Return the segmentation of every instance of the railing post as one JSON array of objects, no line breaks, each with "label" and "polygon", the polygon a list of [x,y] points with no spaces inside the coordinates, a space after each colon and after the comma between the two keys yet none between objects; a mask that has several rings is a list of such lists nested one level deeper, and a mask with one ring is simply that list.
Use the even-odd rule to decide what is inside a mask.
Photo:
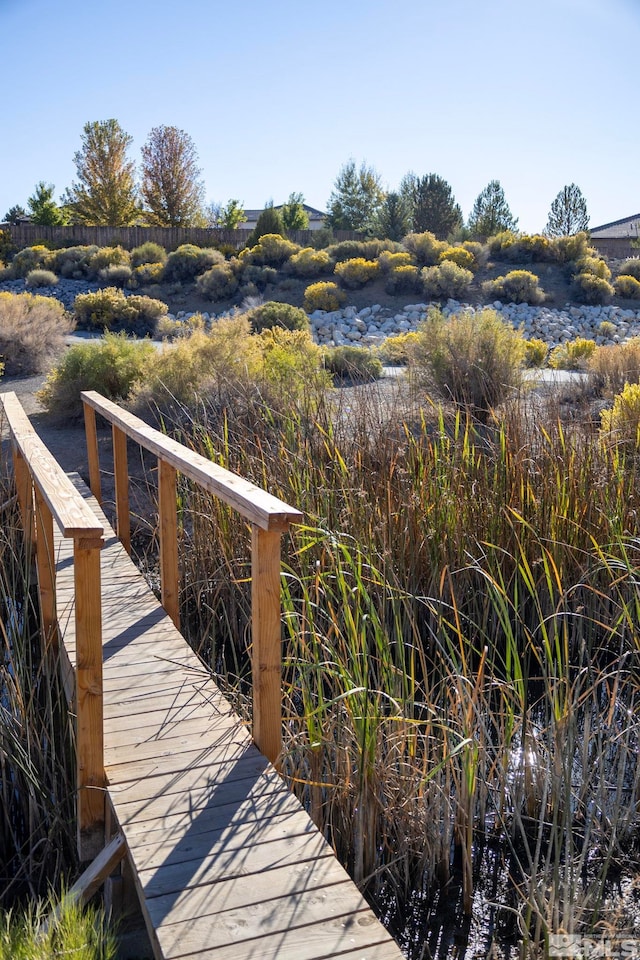
[{"label": "railing post", "polygon": [[20,450],[14,441],[12,450],[15,481],[27,549],[31,548],[36,541],[33,483],[28,467]]},{"label": "railing post", "polygon": [[90,486],[92,492],[99,504],[102,504],[101,479],[100,475],[99,456],[96,421],[96,412],[87,402],[83,400],[83,406],[89,470]]},{"label": "railing post", "polygon": [[99,853],[104,844],[105,800],[105,786],[103,732],[102,647],[102,628],[100,566],[100,552],[103,542],[101,538],[89,539],[79,537],[74,540],[75,619],[76,631],[77,797],[78,847],[80,861],[92,859]]},{"label": "railing post", "polygon": [[253,524],[252,529],[252,672],[253,694],[253,737],[259,750],[274,764],[281,750],[282,725],[280,567],[280,531],[267,531]]},{"label": "railing post", "polygon": [[177,522],[177,472],[175,468],[158,457],[159,526],[160,534],[160,564],[162,605],[178,630],[180,628],[178,547],[177,540],[178,529]]},{"label": "railing post", "polygon": [[115,488],[115,496],[117,525],[117,534],[127,553],[131,553],[129,496],[128,489],[129,481],[127,455],[127,438],[125,433],[113,423],[112,430]]},{"label": "railing post", "polygon": [[55,569],[53,523],[52,513],[37,486],[35,490],[37,535],[36,540],[36,559],[38,578],[38,589],[43,637],[45,645],[51,641],[57,650],[58,639],[58,631],[55,604]]}]

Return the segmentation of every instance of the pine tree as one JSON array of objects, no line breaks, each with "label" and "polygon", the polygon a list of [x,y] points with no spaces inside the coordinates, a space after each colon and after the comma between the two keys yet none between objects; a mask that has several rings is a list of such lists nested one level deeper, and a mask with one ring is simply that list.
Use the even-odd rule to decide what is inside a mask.
[{"label": "pine tree", "polygon": [[410,220],[406,202],[398,192],[391,192],[386,197],[373,222],[372,229],[373,235],[382,239],[387,239],[398,242],[402,240],[410,231]]},{"label": "pine tree", "polygon": [[328,204],[327,224],[330,228],[338,230],[367,231],[373,223],[377,213],[384,200],[384,195],[377,172],[363,161],[358,170],[352,158],[341,169],[336,179]]},{"label": "pine tree", "polygon": [[197,164],[197,152],[191,137],[184,131],[172,126],[159,126],[152,129],[142,149],[142,175],[141,194],[145,207],[145,218],[151,225],[175,227],[194,225],[203,216],[204,196],[204,185],[200,177],[201,171]]},{"label": "pine tree", "polygon": [[420,178],[410,173],[403,178],[401,189],[408,205],[412,231],[419,233],[427,231],[434,233],[439,239],[445,239],[462,225],[463,220],[461,208],[456,202],[451,187],[444,178],[432,173]]},{"label": "pine tree", "polygon": [[81,149],[73,156],[78,179],[65,193],[64,202],[72,218],[76,222],[93,225],[125,226],[134,222],[139,215],[135,183],[135,165],[126,157],[132,139],[120,126],[116,119],[88,122],[83,129]]},{"label": "pine tree", "polygon": [[35,187],[34,194],[27,199],[31,222],[35,224],[51,226],[63,225],[66,221],[65,211],[57,205],[53,198],[55,188],[53,184],[47,184],[41,180]]},{"label": "pine tree", "polygon": [[586,201],[579,187],[572,183],[562,188],[551,205],[547,224],[544,232],[548,237],[568,236],[588,229],[589,219]]},{"label": "pine tree", "polygon": [[468,225],[470,230],[475,237],[487,238],[505,230],[516,230],[518,221],[512,214],[506,201],[503,189],[499,181],[493,179],[476,198],[470,217]]}]

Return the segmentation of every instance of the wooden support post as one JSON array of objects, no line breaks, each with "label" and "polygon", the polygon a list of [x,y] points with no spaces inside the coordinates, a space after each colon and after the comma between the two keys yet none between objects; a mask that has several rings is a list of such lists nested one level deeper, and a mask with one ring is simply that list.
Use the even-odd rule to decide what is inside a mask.
[{"label": "wooden support post", "polygon": [[162,605],[178,629],[180,629],[178,549],[177,538],[177,473],[175,468],[158,457],[159,522],[160,532],[160,556]]},{"label": "wooden support post", "polygon": [[264,531],[255,524],[252,527],[252,671],[253,693],[253,737],[259,750],[274,764],[281,750],[282,722],[281,674],[281,619],[280,596],[280,531]]},{"label": "wooden support post", "polygon": [[85,431],[87,447],[90,485],[91,490],[98,503],[102,505],[102,498],[96,420],[96,411],[87,403],[83,402],[84,413]]},{"label": "wooden support post", "polygon": [[128,487],[129,483],[127,452],[127,438],[125,433],[113,423],[112,429],[115,487],[116,515],[117,519],[117,533],[127,553],[131,553],[129,495]]},{"label": "wooden support post", "polygon": [[100,561],[101,538],[91,539],[76,538],[74,543],[75,619],[76,632],[77,790],[78,849],[81,862],[95,858],[104,845],[105,791],[103,734],[102,641]]},{"label": "wooden support post", "polygon": [[55,566],[52,512],[37,486],[35,488],[37,537],[36,542],[36,556],[38,587],[42,630],[45,647],[51,642],[57,650],[58,640],[58,634],[55,604]]},{"label": "wooden support post", "polygon": [[29,469],[18,446],[14,442],[12,452],[16,487],[26,544],[29,549],[36,541],[33,485]]}]

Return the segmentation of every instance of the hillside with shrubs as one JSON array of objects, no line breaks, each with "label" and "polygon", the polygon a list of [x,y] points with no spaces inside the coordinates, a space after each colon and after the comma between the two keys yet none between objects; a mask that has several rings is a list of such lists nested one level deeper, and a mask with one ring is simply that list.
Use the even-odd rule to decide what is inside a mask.
[{"label": "hillside with shrubs", "polygon": [[402,242],[375,239],[349,240],[316,247],[301,247],[279,234],[263,234],[254,245],[238,251],[228,245],[217,249],[185,244],[170,252],[155,243],[145,243],[130,251],[120,247],[75,246],[54,250],[41,243],[15,252],[0,269],[0,284],[22,279],[29,292],[54,288],[61,279],[86,281],[103,292],[89,300],[83,297],[73,306],[78,324],[91,328],[124,329],[137,333],[150,332],[166,313],[203,311],[216,315],[248,302],[279,301],[303,308],[307,312],[336,310],[348,303],[360,308],[373,303],[396,309],[409,302],[442,302],[451,298],[473,304],[500,302],[563,307],[566,303],[605,304],[610,302],[635,307],[640,299],[640,257],[611,265],[590,246],[587,233],[555,238],[504,231],[483,243],[465,240],[458,243],[443,242],[429,232],[407,234]]}]

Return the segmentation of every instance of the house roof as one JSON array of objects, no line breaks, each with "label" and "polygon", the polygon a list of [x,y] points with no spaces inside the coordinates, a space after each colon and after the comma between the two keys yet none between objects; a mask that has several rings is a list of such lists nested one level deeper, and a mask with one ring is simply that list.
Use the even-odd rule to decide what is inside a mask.
[{"label": "house roof", "polygon": [[592,239],[633,238],[640,236],[640,213],[618,220],[595,227],[590,228],[589,232]]},{"label": "house roof", "polygon": [[[303,203],[302,206],[304,210],[307,214],[310,220],[322,220],[326,217],[326,213]],[[264,208],[257,209],[245,209],[244,213],[248,220],[257,220],[260,214],[263,212]],[[281,210],[284,204],[276,205],[275,210]]]}]

